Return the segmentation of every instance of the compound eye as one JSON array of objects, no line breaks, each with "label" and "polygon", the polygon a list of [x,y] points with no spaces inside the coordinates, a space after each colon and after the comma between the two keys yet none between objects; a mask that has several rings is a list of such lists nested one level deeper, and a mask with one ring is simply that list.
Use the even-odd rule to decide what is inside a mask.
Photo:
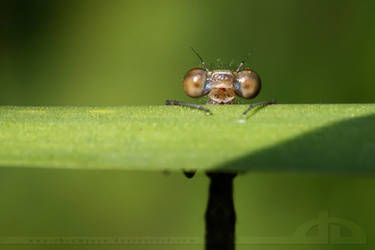
[{"label": "compound eye", "polygon": [[237,95],[244,98],[249,99],[256,97],[260,91],[261,87],[261,80],[257,74],[257,73],[249,69],[245,69],[237,73],[237,80],[235,84],[235,90]]},{"label": "compound eye", "polygon": [[186,94],[191,97],[200,97],[206,94],[207,94],[208,90],[206,87],[206,79],[207,73],[204,69],[200,68],[194,68],[190,70],[186,73],[186,74],[183,81],[183,87]]}]

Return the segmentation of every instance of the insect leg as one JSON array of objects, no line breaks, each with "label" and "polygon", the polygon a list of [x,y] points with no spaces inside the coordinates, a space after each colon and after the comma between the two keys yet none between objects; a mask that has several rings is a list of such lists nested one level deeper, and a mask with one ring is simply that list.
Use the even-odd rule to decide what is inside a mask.
[{"label": "insect leg", "polygon": [[184,102],[176,101],[167,100],[166,103],[166,105],[173,105],[189,107],[196,109],[203,110],[209,115],[212,115],[212,112],[208,109],[204,107],[201,105],[188,103]]},{"label": "insect leg", "polygon": [[271,100],[269,101],[264,101],[251,104],[248,109],[246,109],[243,113],[243,115],[245,115],[253,108],[257,106],[261,106],[266,105],[276,104],[277,103],[276,100]]}]

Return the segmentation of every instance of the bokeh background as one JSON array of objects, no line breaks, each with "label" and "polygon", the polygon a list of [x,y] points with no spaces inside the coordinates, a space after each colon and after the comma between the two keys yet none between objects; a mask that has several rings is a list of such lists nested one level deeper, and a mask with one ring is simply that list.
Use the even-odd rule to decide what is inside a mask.
[{"label": "bokeh background", "polygon": [[[375,2],[370,0],[308,0],[180,1],[82,0],[78,1],[2,0],[0,6],[0,105],[162,105],[166,99],[191,101],[182,91],[182,78],[188,69],[199,66],[199,59],[190,51],[190,45],[198,50],[208,63],[214,63],[218,60],[237,64],[251,51],[248,64],[259,73],[263,81],[263,89],[257,100],[277,99],[281,103],[370,103],[375,101]],[[186,179],[179,173],[166,174],[153,172],[33,170],[2,168],[0,172],[0,236],[59,236],[127,236],[131,237],[160,236],[204,236],[203,215],[206,203],[208,182],[203,173],[191,180]],[[369,239],[368,244],[359,246],[345,246],[345,249],[375,249],[370,240],[375,238],[375,204],[371,197],[375,190],[375,182],[371,177],[301,174],[252,173],[237,178],[235,198],[238,215],[237,236],[290,236],[299,225],[318,216],[318,212],[327,210],[333,216],[350,220],[360,225],[365,231]],[[106,246],[105,249],[203,249],[203,245],[139,246]],[[279,245],[267,246],[241,245],[237,249],[290,249],[291,246]],[[336,246],[307,246],[292,246],[293,249],[342,249]],[[10,246],[0,245],[0,249],[40,249],[40,246]],[[82,249],[84,246],[55,246],[55,249]],[[92,246],[85,248],[104,249]]]}]

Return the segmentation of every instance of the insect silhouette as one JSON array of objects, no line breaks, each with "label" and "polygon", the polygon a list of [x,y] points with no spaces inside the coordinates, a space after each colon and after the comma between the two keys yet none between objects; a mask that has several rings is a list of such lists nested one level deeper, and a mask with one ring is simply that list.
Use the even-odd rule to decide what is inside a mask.
[{"label": "insect silhouette", "polygon": [[[235,71],[227,69],[219,69],[209,70],[201,56],[192,47],[192,51],[197,55],[201,62],[203,68],[191,68],[186,74],[183,81],[183,87],[186,94],[191,97],[197,98],[208,95],[208,101],[205,103],[209,105],[214,105],[237,104],[236,97],[239,97],[249,99],[255,98],[259,93],[261,89],[261,80],[258,74],[254,70],[247,68],[242,69],[245,63],[246,58],[241,62]],[[177,101],[167,100],[165,105],[173,105],[184,106],[205,111],[207,114],[211,115],[212,113],[209,109],[201,105]],[[257,102],[250,105],[242,114],[245,115],[254,107],[267,105],[276,104],[275,100]]]}]

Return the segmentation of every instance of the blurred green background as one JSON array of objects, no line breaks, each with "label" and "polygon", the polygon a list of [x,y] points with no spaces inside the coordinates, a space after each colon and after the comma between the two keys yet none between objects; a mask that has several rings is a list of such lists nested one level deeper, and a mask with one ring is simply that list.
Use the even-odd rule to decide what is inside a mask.
[{"label": "blurred green background", "polygon": [[[188,47],[195,47],[208,62],[215,62],[218,58],[225,62],[238,63],[251,51],[248,64],[259,73],[263,81],[263,89],[257,100],[277,99],[281,103],[358,103],[373,102],[375,94],[375,45],[375,2],[370,0],[337,0],[193,1],[136,1],[120,0],[94,1],[4,0],[0,4],[0,105],[161,105],[167,99],[191,101],[182,91],[182,78],[188,69],[199,66],[199,61]],[[162,236],[204,236],[203,214],[206,204],[208,180],[203,174],[187,181],[180,173],[165,174],[152,172],[34,170],[2,168],[0,172],[1,201],[0,206],[0,236],[59,236],[127,236],[131,237]],[[374,180],[369,177],[302,174],[292,173],[252,173],[236,178],[235,197],[238,215],[237,236],[290,236],[299,225],[318,216],[318,212],[326,210],[333,216],[353,221],[364,229],[368,237],[368,245],[345,246],[345,249],[375,249],[371,242],[375,231],[375,203],[370,199],[375,189]],[[269,246],[240,245],[239,249],[342,249],[342,246],[279,245]],[[203,246],[175,245],[171,246],[137,246],[136,249],[203,249]],[[0,245],[0,249],[41,249],[37,246],[10,246]],[[133,246],[106,246],[107,249],[134,249]],[[83,246],[59,246],[55,249],[83,249]]]}]

